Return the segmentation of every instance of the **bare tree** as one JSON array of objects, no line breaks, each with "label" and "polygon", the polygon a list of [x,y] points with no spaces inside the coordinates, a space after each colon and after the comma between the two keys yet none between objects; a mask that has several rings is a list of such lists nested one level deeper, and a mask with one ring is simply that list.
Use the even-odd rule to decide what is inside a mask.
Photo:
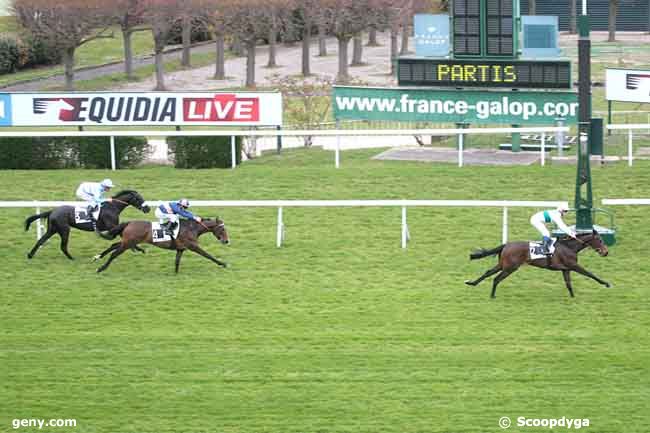
[{"label": "bare tree", "polygon": [[295,5],[299,13],[300,21],[296,26],[300,28],[302,43],[302,59],[301,72],[304,77],[311,75],[310,60],[311,37],[314,26],[318,27],[320,32],[321,27],[319,22],[323,17],[320,8],[320,0],[296,0]]},{"label": "bare tree", "polygon": [[617,20],[618,8],[619,0],[609,0],[608,26],[608,42],[616,42],[616,32]]},{"label": "bare tree", "polygon": [[196,19],[205,23],[211,29],[215,42],[215,70],[213,78],[217,80],[223,80],[226,78],[225,73],[225,37],[226,33],[225,22],[225,16],[223,10],[226,0],[199,0],[196,5]]},{"label": "bare tree", "polygon": [[13,7],[16,17],[20,24],[38,37],[48,39],[63,55],[65,71],[65,90],[74,90],[74,55],[77,48],[90,41],[100,38],[113,37],[110,30],[113,15],[104,0],[67,0],[63,2],[56,0],[14,0]]},{"label": "bare tree", "polygon": [[269,50],[267,66],[269,68],[277,67],[277,50],[278,34],[282,24],[289,23],[288,15],[293,5],[290,0],[270,0],[264,4],[264,10],[267,15],[268,26],[268,36]]},{"label": "bare tree", "polygon": [[536,15],[536,0],[529,0],[528,15]]},{"label": "bare tree", "polygon": [[171,35],[171,31],[181,12],[177,0],[145,0],[145,7],[143,15],[143,21],[151,27],[154,43],[156,85],[155,90],[166,90],[164,79],[164,70],[163,53]]},{"label": "bare tree", "polygon": [[329,24],[327,20],[328,16],[327,12],[323,8],[319,8],[318,11],[317,21],[318,35],[318,43],[319,51],[318,56],[323,57],[327,56],[327,43],[326,41]]},{"label": "bare tree", "polygon": [[362,58],[363,51],[363,47],[362,32],[353,35],[353,53],[352,57],[351,66],[363,66],[364,64]]},{"label": "bare tree", "polygon": [[569,30],[570,34],[576,34],[577,32],[577,0],[569,0],[570,4],[570,15]]},{"label": "bare tree", "polygon": [[338,39],[338,45],[339,65],[337,79],[338,82],[347,82],[349,79],[348,66],[348,46],[351,39],[355,34],[358,34],[364,30],[366,23],[364,16],[367,12],[369,5],[369,0],[330,0],[323,3],[327,10],[328,14],[328,19],[331,33]]},{"label": "bare tree", "polygon": [[144,23],[142,18],[144,10],[144,4],[142,0],[118,0],[115,6],[116,20],[121,29],[123,40],[124,61],[125,67],[125,73],[128,79],[133,79],[133,63],[132,36],[134,32],[150,30]]}]

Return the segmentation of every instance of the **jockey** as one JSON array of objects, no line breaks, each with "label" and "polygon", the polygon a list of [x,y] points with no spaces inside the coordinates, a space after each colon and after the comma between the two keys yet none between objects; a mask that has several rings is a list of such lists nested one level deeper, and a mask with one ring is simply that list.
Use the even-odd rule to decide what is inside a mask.
[{"label": "jockey", "polygon": [[178,224],[179,216],[188,219],[193,219],[201,223],[201,218],[192,214],[187,209],[190,205],[189,201],[183,198],[175,202],[171,202],[160,205],[155,211],[155,215],[159,220],[162,227],[171,235]]},{"label": "jockey", "polygon": [[92,213],[104,202],[110,202],[113,200],[109,197],[104,199],[104,193],[108,192],[114,185],[111,179],[106,178],[99,183],[93,182],[84,182],[80,184],[76,191],[77,197],[87,202],[88,204],[87,209],[88,217],[95,223]]},{"label": "jockey", "polygon": [[564,205],[560,205],[555,209],[541,211],[536,213],[531,217],[530,222],[543,236],[543,247],[546,254],[550,254],[550,248],[552,244],[551,234],[545,224],[552,222],[556,224],[558,228],[572,238],[576,238],[576,232],[567,226],[562,219],[562,216],[568,212],[568,206]]}]

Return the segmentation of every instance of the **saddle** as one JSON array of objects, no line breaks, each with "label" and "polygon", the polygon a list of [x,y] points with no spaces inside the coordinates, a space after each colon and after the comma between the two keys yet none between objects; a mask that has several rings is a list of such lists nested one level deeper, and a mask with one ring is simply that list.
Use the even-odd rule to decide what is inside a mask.
[{"label": "saddle", "polygon": [[549,248],[549,252],[547,255],[542,242],[538,242],[530,241],[529,244],[529,255],[531,260],[543,258],[550,258],[553,254],[555,250],[555,245],[557,241],[557,238],[552,238],[552,242]]}]

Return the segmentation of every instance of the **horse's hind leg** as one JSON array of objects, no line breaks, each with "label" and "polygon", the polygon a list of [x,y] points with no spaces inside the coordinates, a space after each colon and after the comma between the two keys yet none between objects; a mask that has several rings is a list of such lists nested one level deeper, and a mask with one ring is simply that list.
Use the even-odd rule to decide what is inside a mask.
[{"label": "horse's hind leg", "polygon": [[64,228],[59,228],[59,234],[61,238],[60,248],[61,250],[68,259],[73,260],[73,258],[68,251],[68,243],[69,239],[70,229],[69,227],[62,227]]},{"label": "horse's hind leg", "polygon": [[502,281],[519,268],[517,267],[513,268],[512,268],[504,270],[493,280],[493,285],[491,294],[491,298],[495,298],[496,296],[496,289],[499,283]]},{"label": "horse's hind leg", "polygon": [[98,260],[104,257],[109,253],[118,248],[121,244],[121,242],[115,242],[109,247],[105,250],[101,252],[101,253],[94,256],[92,260],[93,262]]},{"label": "horse's hind leg", "polygon": [[465,280],[465,284],[473,286],[475,286],[485,279],[493,275],[501,270],[501,266],[500,265],[496,265],[496,266],[486,272],[481,276],[477,279],[473,281],[469,280]]},{"label": "horse's hind leg", "polygon": [[38,240],[32,249],[27,255],[28,259],[32,259],[36,253],[39,248],[50,238],[55,234],[56,234],[56,229],[52,227],[52,226],[48,224],[48,229],[46,233]]},{"label": "horse's hind leg", "polygon": [[568,270],[562,270],[565,283],[571,297],[574,297],[574,293],[572,288],[570,276],[570,271]]},{"label": "horse's hind leg", "polygon": [[104,264],[99,268],[97,269],[97,273],[99,273],[103,271],[109,266],[112,261],[129,248],[129,247],[120,244],[111,255],[105,264]]}]

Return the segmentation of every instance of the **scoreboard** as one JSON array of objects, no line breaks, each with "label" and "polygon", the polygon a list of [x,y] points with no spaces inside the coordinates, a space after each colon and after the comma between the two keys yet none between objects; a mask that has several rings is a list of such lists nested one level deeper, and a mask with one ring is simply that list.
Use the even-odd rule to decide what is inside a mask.
[{"label": "scoreboard", "polygon": [[516,51],[516,20],[518,16],[518,0],[453,0],[452,4],[453,24],[453,44],[455,56],[462,57],[487,57],[514,58]]},{"label": "scoreboard", "polygon": [[570,60],[546,60],[542,61],[526,60],[477,60],[455,59],[413,58],[403,57],[398,59],[398,85],[403,86],[484,87],[515,88],[543,88],[572,89]]}]

